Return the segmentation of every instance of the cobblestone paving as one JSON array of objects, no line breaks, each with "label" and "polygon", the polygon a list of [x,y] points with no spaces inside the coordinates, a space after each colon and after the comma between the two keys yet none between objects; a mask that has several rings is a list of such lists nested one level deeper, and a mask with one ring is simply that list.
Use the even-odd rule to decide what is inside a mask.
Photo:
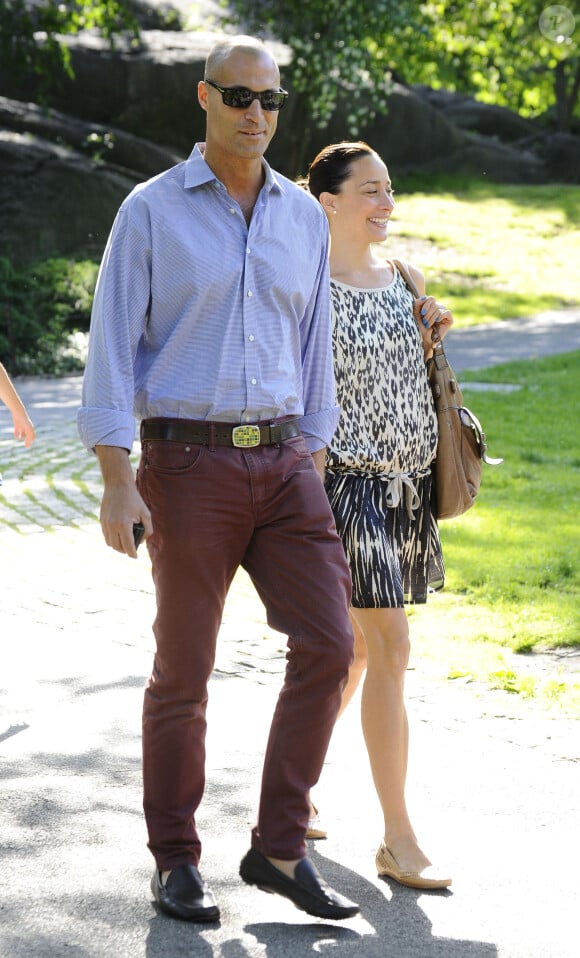
[{"label": "cobblestone paving", "polygon": [[0,470],[4,479],[0,490],[0,534],[9,531],[24,535],[65,527],[78,528],[97,519],[102,485],[97,460],[81,446],[76,429],[76,403],[80,395],[80,378],[74,377],[63,383],[64,403],[51,382],[26,380],[17,384],[37,429],[37,439],[28,450],[12,440],[10,416],[5,408],[0,408]]}]

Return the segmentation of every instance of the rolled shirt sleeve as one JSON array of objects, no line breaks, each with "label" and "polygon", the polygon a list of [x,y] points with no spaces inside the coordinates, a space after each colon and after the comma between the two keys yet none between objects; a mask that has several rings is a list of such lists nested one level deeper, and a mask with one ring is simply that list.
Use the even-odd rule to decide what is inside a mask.
[{"label": "rolled shirt sleeve", "polygon": [[135,438],[136,422],[134,412],[135,378],[135,364],[138,346],[143,336],[149,311],[151,247],[147,221],[147,210],[138,200],[120,209],[112,229],[102,261],[96,285],[92,311],[87,363],[83,380],[82,405],[78,413],[78,429],[82,442],[91,450],[97,445],[112,445],[131,449]]}]

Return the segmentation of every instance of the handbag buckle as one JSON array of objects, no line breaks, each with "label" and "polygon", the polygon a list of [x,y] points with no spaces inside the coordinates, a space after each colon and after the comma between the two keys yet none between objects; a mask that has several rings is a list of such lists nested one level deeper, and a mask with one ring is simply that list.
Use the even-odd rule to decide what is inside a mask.
[{"label": "handbag buckle", "polygon": [[492,458],[487,455],[487,447],[486,436],[479,420],[472,411],[465,407],[459,407],[458,412],[460,420],[463,426],[469,427],[473,430],[479,450],[480,458],[489,465],[497,465],[503,463],[503,458]]}]

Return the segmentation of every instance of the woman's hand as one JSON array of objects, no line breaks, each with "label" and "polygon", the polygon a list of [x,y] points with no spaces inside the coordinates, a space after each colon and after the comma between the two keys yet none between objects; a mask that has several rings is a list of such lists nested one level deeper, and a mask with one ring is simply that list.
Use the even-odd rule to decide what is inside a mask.
[{"label": "woman's hand", "polygon": [[418,322],[423,341],[426,359],[430,358],[435,344],[443,339],[453,324],[454,320],[452,313],[447,307],[437,302],[433,296],[424,296],[415,300],[413,306],[414,316]]},{"label": "woman's hand", "polygon": [[417,289],[421,295],[413,301],[413,312],[421,333],[425,352],[425,361],[432,356],[434,345],[443,339],[454,321],[451,311],[445,306],[437,302],[434,297],[426,295],[425,280],[422,272],[412,265],[408,264],[409,271]]}]

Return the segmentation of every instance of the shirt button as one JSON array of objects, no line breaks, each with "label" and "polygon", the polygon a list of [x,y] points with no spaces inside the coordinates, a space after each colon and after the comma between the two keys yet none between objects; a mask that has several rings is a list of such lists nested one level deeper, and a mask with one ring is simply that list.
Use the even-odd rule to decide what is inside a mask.
[{"label": "shirt button", "polygon": [[250,334],[248,338],[250,342],[253,342],[255,339],[254,335],[252,334]]},{"label": "shirt button", "polygon": [[251,255],[252,250],[248,246],[246,253],[247,251],[247,255]]},{"label": "shirt button", "polygon": [[250,289],[247,293],[247,297],[250,298],[253,296],[253,293]]},{"label": "shirt button", "polygon": [[229,208],[230,215],[231,214],[235,214],[235,208]]},{"label": "shirt button", "polygon": [[253,385],[256,385],[257,381],[256,378],[252,378],[251,380],[251,384]]}]

